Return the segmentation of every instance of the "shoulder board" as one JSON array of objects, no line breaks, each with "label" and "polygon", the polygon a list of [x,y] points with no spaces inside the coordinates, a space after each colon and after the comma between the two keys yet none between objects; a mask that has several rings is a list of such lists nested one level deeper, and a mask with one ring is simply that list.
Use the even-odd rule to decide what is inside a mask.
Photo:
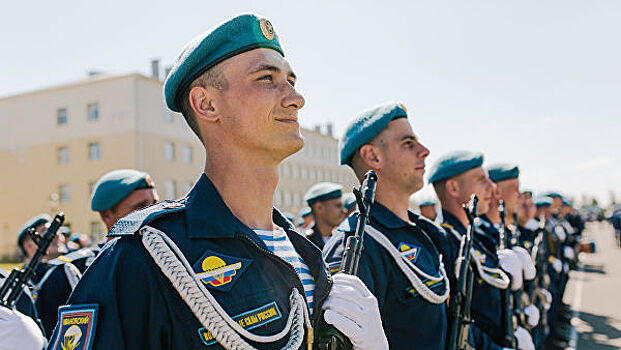
[{"label": "shoulder board", "polygon": [[440,226],[453,230],[455,228],[451,225],[446,223],[441,223]]},{"label": "shoulder board", "polygon": [[158,218],[168,214],[181,211],[185,209],[185,199],[180,200],[166,200],[152,205],[143,209],[132,212],[118,221],[112,228],[106,237],[113,237],[133,235],[141,228],[147,224]]},{"label": "shoulder board", "polygon": [[416,213],[413,213],[416,219],[416,224],[420,226],[425,230],[432,230],[441,231],[443,232],[436,222],[430,220],[423,216]]},{"label": "shoulder board", "polygon": [[83,248],[78,250],[77,250],[67,254],[59,256],[57,259],[66,262],[72,262],[82,258],[87,258],[95,254],[91,248]]}]

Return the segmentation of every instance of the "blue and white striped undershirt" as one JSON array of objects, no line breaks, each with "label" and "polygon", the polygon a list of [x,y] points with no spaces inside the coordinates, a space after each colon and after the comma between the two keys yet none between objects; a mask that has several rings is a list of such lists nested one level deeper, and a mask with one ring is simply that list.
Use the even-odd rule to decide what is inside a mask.
[{"label": "blue and white striped undershirt", "polygon": [[254,229],[253,230],[262,240],[266,245],[270,251],[294,267],[302,283],[309,309],[310,314],[312,315],[313,305],[313,293],[315,286],[314,280],[307,265],[299,255],[286,234],[283,228],[279,227],[273,231]]}]

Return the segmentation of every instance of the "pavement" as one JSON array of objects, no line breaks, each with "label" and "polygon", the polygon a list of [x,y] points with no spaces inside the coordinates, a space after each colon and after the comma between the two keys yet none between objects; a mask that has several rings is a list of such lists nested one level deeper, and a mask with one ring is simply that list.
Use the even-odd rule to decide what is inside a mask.
[{"label": "pavement", "polygon": [[596,242],[596,252],[592,254],[581,253],[580,259],[581,263],[579,270],[571,272],[567,289],[563,300],[572,306],[573,313],[572,324],[574,326],[573,343],[569,349],[586,350],[604,350],[621,349],[621,249],[616,245],[612,226],[606,222],[592,222],[587,225],[582,237]]}]

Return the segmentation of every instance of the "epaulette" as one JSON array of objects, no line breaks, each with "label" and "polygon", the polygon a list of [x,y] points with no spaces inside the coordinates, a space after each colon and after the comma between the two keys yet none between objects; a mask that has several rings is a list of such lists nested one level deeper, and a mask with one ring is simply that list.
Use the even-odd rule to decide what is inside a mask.
[{"label": "epaulette", "polygon": [[145,208],[132,212],[118,221],[112,228],[107,235],[107,237],[115,237],[132,235],[138,232],[142,227],[156,219],[169,214],[185,210],[185,199],[179,200],[167,200],[159,202]]},{"label": "epaulette", "polygon": [[314,231],[312,230],[314,229],[308,228],[306,229],[304,229],[304,235],[307,236],[307,237],[312,235]]},{"label": "epaulette", "polygon": [[64,255],[59,256],[57,259],[66,262],[72,262],[77,260],[81,258],[87,258],[95,254],[92,249],[87,247],[88,248],[83,248]]},{"label": "epaulette", "polygon": [[454,227],[452,225],[445,223],[441,223],[440,226],[453,230],[454,230]]}]

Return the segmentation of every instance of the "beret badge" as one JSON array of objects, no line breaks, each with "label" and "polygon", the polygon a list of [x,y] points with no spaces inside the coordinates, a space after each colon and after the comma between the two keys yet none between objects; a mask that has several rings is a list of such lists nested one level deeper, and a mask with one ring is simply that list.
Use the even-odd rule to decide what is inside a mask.
[{"label": "beret badge", "polygon": [[259,24],[262,33],[266,39],[271,40],[274,38],[274,30],[272,25],[269,20],[265,19],[261,19]]}]

